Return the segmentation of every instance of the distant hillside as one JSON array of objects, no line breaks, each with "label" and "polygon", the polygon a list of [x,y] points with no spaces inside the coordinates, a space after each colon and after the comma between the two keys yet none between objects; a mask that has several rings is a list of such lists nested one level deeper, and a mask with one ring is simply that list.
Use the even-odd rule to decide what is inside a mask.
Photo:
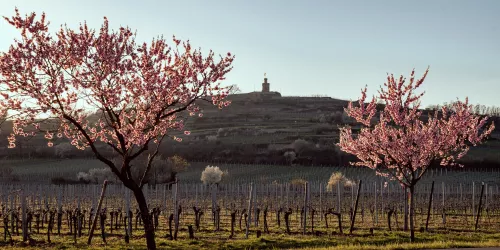
[{"label": "distant hillside", "polygon": [[[284,97],[257,92],[229,96],[233,103],[227,108],[223,110],[206,107],[204,117],[191,120],[186,126],[192,130],[192,135],[184,138],[184,143],[180,144],[172,144],[173,149],[168,150],[178,153],[182,152],[181,148],[188,144],[190,151],[197,151],[196,155],[203,157],[211,157],[215,160],[266,162],[270,163],[284,160],[282,153],[287,150],[293,148],[291,144],[298,139],[303,139],[310,143],[309,147],[298,156],[297,162],[305,165],[332,164],[346,164],[353,158],[338,153],[334,145],[339,139],[339,126],[350,124],[354,130],[360,126],[344,114],[343,110],[347,105],[349,101],[323,97]],[[500,138],[500,119],[493,117],[497,125],[493,136],[487,143],[472,149],[464,160],[478,162],[491,161],[500,163],[500,142],[495,139]],[[207,148],[204,155],[195,148],[205,148],[205,144],[214,144],[211,148]],[[242,154],[247,154],[245,158]]]},{"label": "distant hillside", "polygon": [[[232,104],[228,107],[221,110],[206,102],[199,103],[203,108],[205,114],[201,117],[191,117],[186,124],[186,129],[191,130],[191,135],[187,136],[178,134],[184,139],[181,143],[169,141],[163,145],[161,150],[164,155],[179,154],[192,161],[201,161],[253,163],[266,163],[287,164],[283,153],[293,149],[297,154],[297,158],[294,163],[304,165],[345,165],[356,159],[339,151],[334,144],[338,142],[339,132],[338,127],[348,123],[355,129],[360,127],[344,114],[343,110],[347,105],[348,101],[324,97],[283,97],[277,92],[262,93],[258,92],[251,93],[230,95],[228,99],[232,100]],[[500,166],[500,129],[500,119],[494,117],[497,127],[490,141],[480,146],[472,149],[464,159],[467,164],[475,166],[492,167]],[[21,143],[21,148],[0,151],[3,156],[18,156],[53,157],[54,149],[46,148],[46,141],[40,137]],[[7,145],[5,138],[9,129],[4,123],[0,140],[1,146]],[[91,151],[74,151],[71,157],[92,156]],[[304,140],[293,145],[295,140]]]}]

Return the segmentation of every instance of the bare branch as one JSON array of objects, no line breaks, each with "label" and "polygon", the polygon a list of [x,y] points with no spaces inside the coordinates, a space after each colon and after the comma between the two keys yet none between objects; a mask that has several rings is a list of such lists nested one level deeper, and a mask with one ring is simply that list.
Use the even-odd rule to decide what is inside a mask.
[{"label": "bare branch", "polygon": [[147,175],[151,168],[152,163],[154,159],[157,155],[158,153],[159,147],[164,137],[163,135],[158,141],[157,145],[153,154],[149,154],[148,156],[148,160],[146,168],[143,173],[141,179],[140,177],[139,186],[142,188],[144,184],[144,181]]}]

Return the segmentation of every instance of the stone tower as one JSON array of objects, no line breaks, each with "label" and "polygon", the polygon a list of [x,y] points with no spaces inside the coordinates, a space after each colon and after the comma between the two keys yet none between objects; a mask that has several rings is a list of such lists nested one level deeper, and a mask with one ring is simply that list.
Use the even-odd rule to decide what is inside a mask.
[{"label": "stone tower", "polygon": [[268,80],[266,76],[266,73],[264,73],[264,82],[262,84],[262,92],[269,92],[270,90],[270,83],[268,83]]}]

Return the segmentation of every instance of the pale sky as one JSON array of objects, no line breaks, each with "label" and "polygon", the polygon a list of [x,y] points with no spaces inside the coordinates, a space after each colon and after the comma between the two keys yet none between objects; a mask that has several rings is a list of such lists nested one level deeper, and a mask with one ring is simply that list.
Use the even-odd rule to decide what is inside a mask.
[{"label": "pale sky", "polygon": [[[426,93],[422,100],[424,105],[439,104],[468,96],[471,103],[500,106],[500,0],[423,0],[417,1],[395,0],[360,1],[312,0],[237,0],[117,1],[92,0],[80,1],[45,0],[13,1],[2,0],[0,4],[0,16],[12,16],[16,5],[21,13],[44,12],[51,23],[50,30],[54,33],[63,22],[74,28],[85,19],[89,26],[98,29],[102,23],[104,15],[109,18],[111,28],[117,29],[121,25],[130,27],[138,33],[137,41],[141,43],[159,35],[169,38],[174,35],[182,39],[189,39],[193,47],[201,47],[204,52],[212,48],[217,55],[229,52],[236,55],[233,71],[228,75],[224,85],[237,84],[245,92],[260,90],[264,72],[268,74],[271,90],[280,91],[282,95],[305,96],[320,94],[342,99],[358,99],[361,87],[368,86],[370,96],[385,82],[386,72],[408,76],[412,68],[416,68],[418,77],[430,65],[430,73],[422,88]],[[13,27],[0,19],[0,51],[6,51],[17,34]]]}]

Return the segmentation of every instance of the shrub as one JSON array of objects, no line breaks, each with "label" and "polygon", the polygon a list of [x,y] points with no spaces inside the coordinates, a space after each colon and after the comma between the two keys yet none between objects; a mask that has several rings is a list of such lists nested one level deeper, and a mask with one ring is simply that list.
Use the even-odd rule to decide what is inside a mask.
[{"label": "shrub", "polygon": [[190,165],[187,160],[177,155],[169,157],[165,160],[160,159],[157,161],[153,161],[151,169],[150,174],[147,178],[154,178],[155,183],[167,183],[175,181],[177,174],[186,170]]},{"label": "shrub", "polygon": [[296,158],[296,153],[293,151],[286,151],[283,156],[284,156],[288,163],[291,164]]},{"label": "shrub", "polygon": [[339,183],[345,187],[350,187],[355,185],[356,183],[352,180],[351,180],[346,177],[340,172],[333,172],[330,177],[326,187],[326,189],[328,192],[332,192],[334,187],[336,187]]},{"label": "shrub", "polygon": [[212,142],[216,142],[218,139],[217,135],[210,135],[206,137],[207,141]]},{"label": "shrub", "polygon": [[306,182],[307,181],[301,178],[296,178],[298,179],[294,179],[290,181],[290,183],[291,185],[296,187],[300,186],[304,186]]},{"label": "shrub", "polygon": [[342,121],[343,113],[340,111],[336,111],[329,114],[321,114],[315,119],[321,123],[336,124],[343,122]]},{"label": "shrub", "polygon": [[201,175],[201,181],[205,184],[209,184],[207,185],[214,184],[218,184],[222,179],[222,177],[224,174],[225,173],[216,166],[211,166],[207,165],[205,169],[203,171]]},{"label": "shrub", "polygon": [[180,156],[176,155],[167,158],[167,166],[173,171],[178,173],[179,172],[185,171],[190,164],[189,165],[188,161]]},{"label": "shrub", "polygon": [[103,183],[105,179],[111,182],[116,178],[109,168],[93,168],[88,171],[88,173],[82,172],[78,172],[77,177],[78,181],[84,183],[92,183],[94,184]]},{"label": "shrub", "polygon": [[346,181],[344,183],[344,187],[351,187],[356,185],[357,184],[356,181],[352,180],[346,178]]},{"label": "shrub", "polygon": [[[144,179],[144,183],[152,184],[151,183],[157,184],[170,183],[175,181],[177,173],[184,171],[190,164],[183,158],[177,155],[175,155],[165,159],[161,156],[156,156],[151,163],[150,169]],[[133,180],[139,181],[142,177],[147,166],[148,161],[148,157],[140,157],[131,162],[131,172]],[[121,165],[121,158],[115,158],[114,161],[115,165]]]},{"label": "shrub", "polygon": [[334,113],[333,111],[331,115],[332,123],[337,123],[335,124],[342,123],[343,119],[343,112],[341,111],[335,111]]},{"label": "shrub", "polygon": [[312,147],[312,144],[305,140],[301,139],[296,139],[291,145],[291,146],[294,150],[296,154],[300,155],[302,152]]},{"label": "shrub", "polygon": [[82,183],[87,184],[89,184],[91,181],[91,176],[87,173],[83,172],[79,172],[77,175],[77,180]]}]

